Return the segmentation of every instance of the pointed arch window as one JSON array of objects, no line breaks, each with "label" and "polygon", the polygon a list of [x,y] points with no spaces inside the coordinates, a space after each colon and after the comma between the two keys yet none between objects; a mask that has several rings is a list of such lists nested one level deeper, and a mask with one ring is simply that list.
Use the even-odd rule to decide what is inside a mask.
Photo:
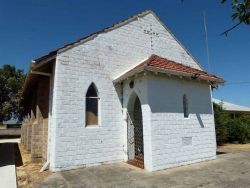
[{"label": "pointed arch window", "polygon": [[98,124],[98,113],[99,109],[98,108],[99,104],[99,100],[98,93],[97,89],[94,83],[92,83],[89,87],[86,94],[86,126],[97,126]]},{"label": "pointed arch window", "polygon": [[184,117],[187,118],[189,117],[188,104],[188,99],[186,94],[184,94],[183,97],[183,109]]}]

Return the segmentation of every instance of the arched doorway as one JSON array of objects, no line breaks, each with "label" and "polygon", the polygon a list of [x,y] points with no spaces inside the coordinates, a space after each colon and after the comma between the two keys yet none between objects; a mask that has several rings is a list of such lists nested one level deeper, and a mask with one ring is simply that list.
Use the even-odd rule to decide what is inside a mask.
[{"label": "arched doorway", "polygon": [[127,125],[128,149],[128,163],[135,166],[142,168],[144,168],[144,156],[143,129],[142,112],[141,107],[141,103],[138,96],[134,93],[133,93],[130,98],[128,105],[127,121]]}]

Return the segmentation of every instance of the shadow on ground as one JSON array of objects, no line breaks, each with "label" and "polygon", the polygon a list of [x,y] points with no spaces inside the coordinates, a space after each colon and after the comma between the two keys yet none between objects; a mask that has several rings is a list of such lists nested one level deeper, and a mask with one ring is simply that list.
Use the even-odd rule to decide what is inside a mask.
[{"label": "shadow on ground", "polygon": [[[4,143],[0,143],[0,167],[9,166],[7,165],[12,165],[16,164],[16,166],[21,166],[23,164],[21,154],[18,145],[18,143],[10,143],[6,142]],[[14,151],[14,156],[13,154]]]},{"label": "shadow on ground", "polygon": [[216,154],[217,155],[227,154],[227,152],[217,151]]}]

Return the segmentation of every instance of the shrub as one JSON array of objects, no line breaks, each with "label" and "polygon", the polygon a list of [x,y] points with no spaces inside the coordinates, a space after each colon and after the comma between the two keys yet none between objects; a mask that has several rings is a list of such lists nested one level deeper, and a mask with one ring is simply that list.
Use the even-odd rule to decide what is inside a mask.
[{"label": "shrub", "polygon": [[242,118],[238,118],[240,119],[235,119],[231,121],[228,125],[228,141],[231,142],[239,142],[237,143],[243,144],[247,143],[250,139],[250,125],[247,121]]},{"label": "shrub", "polygon": [[222,145],[228,142],[237,142],[243,144],[249,142],[250,142],[250,115],[238,115],[236,119],[232,119],[232,118],[229,113],[222,109],[223,108],[219,105],[214,104],[214,113],[215,123],[216,135],[217,143],[218,145]]},{"label": "shrub", "polygon": [[238,142],[242,144],[243,144],[247,143],[248,139],[248,131],[247,127],[243,124],[239,123],[241,124],[235,124],[229,125],[229,132],[228,141],[231,142]]},{"label": "shrub", "polygon": [[229,114],[222,109],[219,105],[214,104],[214,111],[215,125],[216,135],[217,143],[218,145],[222,145],[227,142],[228,138],[228,131],[227,124],[230,118],[229,119]]},{"label": "shrub", "polygon": [[228,138],[228,130],[226,125],[222,124],[216,124],[216,133],[217,145],[222,145],[227,142]]}]

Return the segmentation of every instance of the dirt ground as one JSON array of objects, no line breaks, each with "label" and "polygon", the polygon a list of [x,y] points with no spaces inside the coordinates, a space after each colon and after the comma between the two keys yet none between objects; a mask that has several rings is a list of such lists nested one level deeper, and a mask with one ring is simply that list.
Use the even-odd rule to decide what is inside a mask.
[{"label": "dirt ground", "polygon": [[39,171],[42,167],[43,163],[39,162],[32,162],[31,160],[31,156],[27,151],[22,144],[18,144],[15,149],[16,155],[15,153],[16,159],[16,170],[18,187],[21,188],[26,188],[33,187],[41,182],[47,177],[52,174],[49,170],[48,172],[48,170],[41,173],[39,173]]},{"label": "dirt ground", "polygon": [[222,146],[219,146],[218,149],[221,150],[236,150],[245,151],[243,150],[248,151],[250,151],[250,143],[246,144],[226,144]]}]

